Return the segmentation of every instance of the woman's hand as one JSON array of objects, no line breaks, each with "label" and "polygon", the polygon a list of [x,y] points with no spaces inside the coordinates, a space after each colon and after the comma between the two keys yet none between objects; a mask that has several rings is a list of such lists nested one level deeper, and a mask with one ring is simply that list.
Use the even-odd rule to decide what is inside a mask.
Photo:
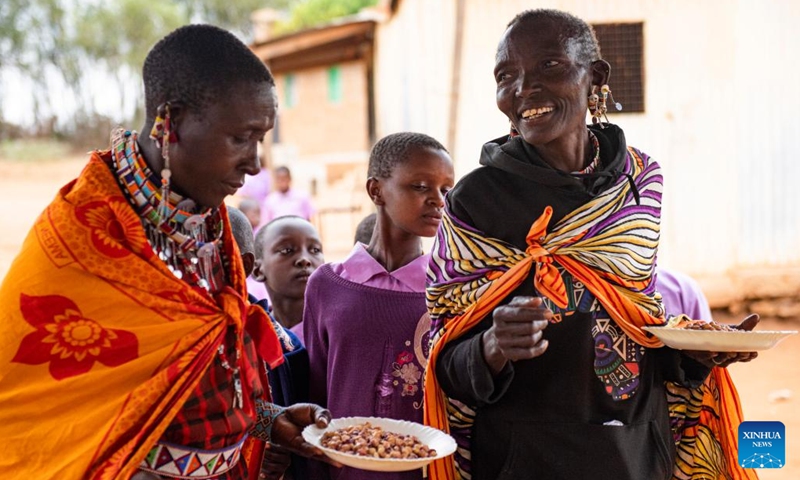
[{"label": "woman's hand", "polygon": [[493,324],[483,335],[483,354],[493,374],[497,375],[509,361],[513,361],[534,358],[541,355],[547,350],[548,341],[543,339],[543,331],[547,326],[554,313],[544,307],[542,299],[537,297],[515,296],[510,303],[496,308],[493,315]]},{"label": "woman's hand", "polygon": [[281,480],[291,463],[290,451],[276,445],[269,443],[265,449],[260,472],[259,478],[267,480]]},{"label": "woman's hand", "polygon": [[[749,362],[758,356],[758,352],[720,352],[698,351],[683,351],[682,353],[709,368],[718,367],[725,368],[731,364],[739,362]],[[739,324],[731,327],[737,330],[746,331],[750,331],[754,329],[760,320],[759,314],[754,314],[747,317]]]},{"label": "woman's hand", "polygon": [[326,457],[321,450],[305,441],[302,436],[302,431],[307,425],[314,424],[321,429],[327,427],[331,419],[331,415],[329,411],[317,405],[309,403],[300,403],[289,406],[275,418],[271,433],[271,442],[291,453],[325,462],[338,467],[342,465]]}]

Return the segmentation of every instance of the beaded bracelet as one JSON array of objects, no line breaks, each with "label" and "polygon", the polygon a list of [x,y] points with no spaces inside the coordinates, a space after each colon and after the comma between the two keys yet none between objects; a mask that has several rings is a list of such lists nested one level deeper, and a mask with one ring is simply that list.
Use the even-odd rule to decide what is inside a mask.
[{"label": "beaded bracelet", "polygon": [[276,418],[286,410],[286,408],[260,399],[256,401],[256,408],[257,418],[250,432],[254,437],[267,442],[271,441],[271,432]]}]

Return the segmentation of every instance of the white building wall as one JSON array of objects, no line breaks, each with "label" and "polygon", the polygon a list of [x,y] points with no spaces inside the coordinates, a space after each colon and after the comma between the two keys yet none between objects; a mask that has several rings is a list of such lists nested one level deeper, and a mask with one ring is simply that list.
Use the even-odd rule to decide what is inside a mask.
[{"label": "white building wall", "polygon": [[448,133],[448,115],[450,103],[452,75],[454,4],[453,0],[402,0],[394,16],[389,21],[379,25],[376,36],[375,74],[376,124],[377,138],[400,131],[415,131],[429,134],[445,145]]},{"label": "white building wall", "polygon": [[[496,45],[507,24],[515,15],[526,8],[549,7],[569,11],[591,23],[644,22],[645,66],[645,113],[614,113],[610,119],[625,129],[628,141],[657,159],[664,169],[665,184],[660,262],[695,275],[718,275],[745,266],[800,264],[800,173],[800,166],[789,150],[800,137],[800,124],[793,118],[800,113],[800,89],[794,85],[800,71],[797,53],[800,49],[800,2],[749,0],[641,0],[637,2],[622,0],[570,0],[533,2],[520,0],[467,0],[457,139],[452,152],[458,177],[477,167],[481,144],[507,132],[507,121],[495,106],[493,71]],[[455,0],[402,0],[396,17],[379,29],[379,132],[384,133],[405,129],[417,129],[446,140]]]},{"label": "white building wall", "polygon": [[740,247],[736,258],[738,265],[749,266],[800,264],[800,157],[797,146],[800,139],[800,88],[796,80],[800,75],[800,33],[797,26],[800,19],[800,2],[776,0],[741,0],[736,21],[735,95],[731,102],[734,106],[730,115],[735,122],[736,146],[739,163],[740,205],[737,213],[741,219],[738,235]]}]

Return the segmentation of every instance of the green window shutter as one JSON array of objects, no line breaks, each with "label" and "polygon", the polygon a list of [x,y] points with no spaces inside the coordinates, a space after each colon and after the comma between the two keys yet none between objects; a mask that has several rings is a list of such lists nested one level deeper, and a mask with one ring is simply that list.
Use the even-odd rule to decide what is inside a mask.
[{"label": "green window shutter", "polygon": [[285,76],[284,89],[284,102],[285,107],[289,108],[293,107],[296,103],[296,85],[295,78],[294,74],[288,74]]},{"label": "green window shutter", "polygon": [[328,69],[328,102],[337,103],[341,102],[343,95],[341,68],[338,64]]}]

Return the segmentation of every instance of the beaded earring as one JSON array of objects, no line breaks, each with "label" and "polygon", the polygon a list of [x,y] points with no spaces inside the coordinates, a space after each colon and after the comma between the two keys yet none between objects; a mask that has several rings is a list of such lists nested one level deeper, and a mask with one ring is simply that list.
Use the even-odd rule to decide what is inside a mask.
[{"label": "beaded earring", "polygon": [[607,102],[609,97],[614,104],[616,111],[622,111],[622,106],[619,102],[615,102],[609,86],[605,84],[600,87],[600,95],[597,94],[597,86],[592,85],[592,92],[588,98],[588,106],[592,119],[592,124],[599,124],[601,128],[604,128],[602,119],[605,119],[605,123],[609,123],[607,115]]},{"label": "beaded earring", "polygon": [[592,93],[588,97],[588,107],[592,120],[592,124],[598,124],[603,114],[599,111],[598,105],[599,101],[599,97],[596,92],[597,87],[593,85],[592,88]]},{"label": "beaded earring", "polygon": [[167,222],[169,215],[169,207],[170,185],[171,172],[170,167],[169,148],[170,142],[174,142],[177,138],[171,128],[170,105],[168,102],[158,108],[158,113],[154,121],[153,127],[150,133],[150,137],[161,150],[161,154],[164,161],[164,166],[160,173],[161,177],[161,197],[157,211],[160,223]]}]

